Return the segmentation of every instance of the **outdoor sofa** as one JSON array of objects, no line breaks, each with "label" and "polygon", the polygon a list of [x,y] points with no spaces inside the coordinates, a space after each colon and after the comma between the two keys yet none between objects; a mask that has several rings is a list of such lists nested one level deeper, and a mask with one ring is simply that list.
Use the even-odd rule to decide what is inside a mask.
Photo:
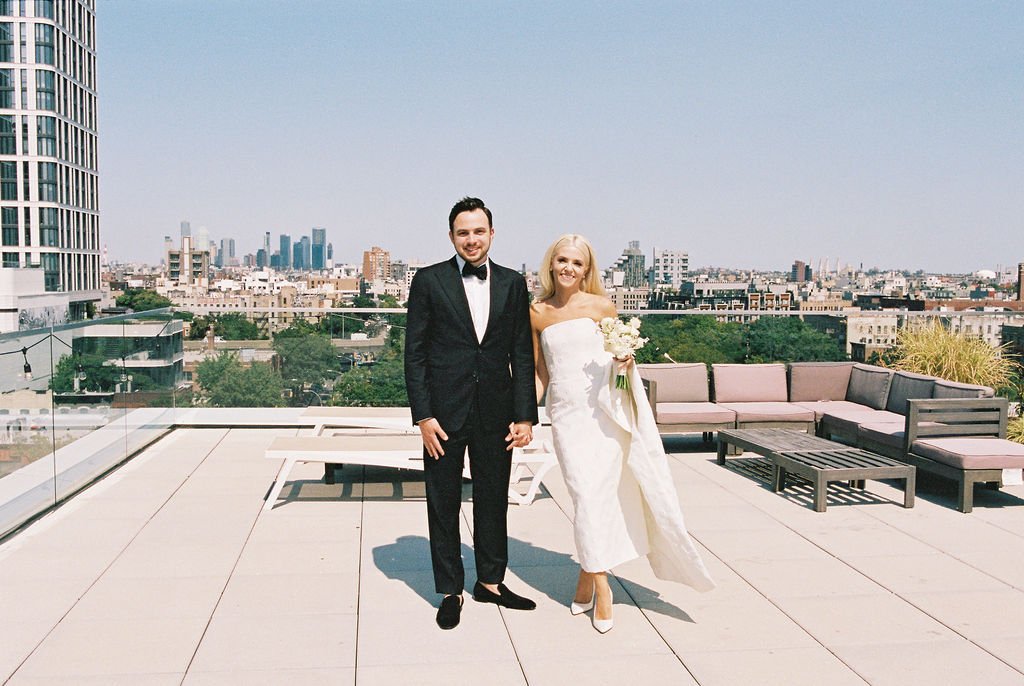
[{"label": "outdoor sofa", "polygon": [[787,428],[801,430],[916,465],[919,469],[957,480],[959,489],[958,510],[969,512],[972,506],[972,487],[978,482],[1001,486],[1005,470],[1024,469],[1024,445],[1006,441],[1007,400],[994,398],[993,388],[957,383],[929,376],[850,362],[803,362],[786,364],[712,364],[710,376],[705,364],[638,364],[660,432],[664,435],[699,432],[708,440],[712,432],[734,428]]}]

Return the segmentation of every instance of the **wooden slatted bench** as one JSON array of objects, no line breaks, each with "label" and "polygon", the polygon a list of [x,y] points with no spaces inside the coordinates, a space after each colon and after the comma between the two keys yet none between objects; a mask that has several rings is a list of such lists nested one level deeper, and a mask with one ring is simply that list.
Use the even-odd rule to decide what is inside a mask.
[{"label": "wooden slatted bench", "polygon": [[[400,429],[393,426],[377,426],[378,431],[355,434],[276,437],[266,451],[265,456],[271,459],[282,459],[283,463],[262,509],[269,510],[275,505],[293,467],[300,462],[313,462],[327,464],[354,464],[423,471],[422,440],[418,429],[410,429],[407,424]],[[547,441],[535,441],[524,448],[517,448],[512,451],[512,471],[508,499],[520,505],[530,505],[538,493],[544,477],[557,463],[554,453]],[[520,492],[520,483],[529,482],[525,492]],[[463,474],[468,478],[472,478],[468,469]],[[325,428],[320,424],[318,432]]]},{"label": "wooden slatted bench", "polygon": [[866,479],[895,479],[904,481],[904,507],[913,507],[916,484],[916,471],[914,467],[903,462],[797,431],[786,429],[729,429],[718,432],[718,462],[723,465],[730,445],[749,450],[765,457],[773,467],[773,490],[778,493],[785,488],[787,475],[793,473],[803,477],[812,483],[814,490],[814,509],[820,513],[826,510],[827,483],[831,481],[845,481],[862,488]]}]

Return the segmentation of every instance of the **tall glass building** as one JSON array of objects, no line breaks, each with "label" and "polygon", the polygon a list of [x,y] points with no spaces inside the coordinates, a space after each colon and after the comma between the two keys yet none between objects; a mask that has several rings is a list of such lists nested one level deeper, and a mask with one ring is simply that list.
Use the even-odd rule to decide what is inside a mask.
[{"label": "tall glass building", "polygon": [[97,158],[97,117],[95,0],[0,0],[0,331],[37,326],[84,318],[88,303],[100,300],[100,254]]}]

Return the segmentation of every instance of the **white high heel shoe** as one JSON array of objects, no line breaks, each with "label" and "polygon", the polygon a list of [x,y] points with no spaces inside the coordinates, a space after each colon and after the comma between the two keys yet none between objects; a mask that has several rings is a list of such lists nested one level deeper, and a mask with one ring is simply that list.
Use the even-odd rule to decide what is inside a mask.
[{"label": "white high heel shoe", "polygon": [[586,603],[577,603],[574,599],[572,602],[570,608],[571,615],[576,616],[584,613],[592,609],[594,605],[596,594],[596,588],[592,594],[591,600]]},{"label": "white high heel shoe", "polygon": [[[596,616],[596,608],[592,619],[592,623],[594,627],[599,633],[604,634],[610,631],[613,627],[614,622],[613,618],[603,619],[597,619]],[[596,599],[596,588],[595,591],[595,597],[591,602],[592,607]],[[613,597],[611,594],[611,589],[609,588],[610,596],[613,602]]]}]

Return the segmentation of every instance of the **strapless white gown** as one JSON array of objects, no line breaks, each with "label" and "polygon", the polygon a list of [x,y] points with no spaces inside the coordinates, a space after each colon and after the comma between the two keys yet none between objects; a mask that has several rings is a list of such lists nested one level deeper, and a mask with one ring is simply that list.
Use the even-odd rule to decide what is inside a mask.
[{"label": "strapless white gown", "polygon": [[646,554],[656,577],[681,582],[703,592],[715,587],[687,530],[659,434],[636,367],[631,370],[630,391],[615,388],[613,357],[603,349],[603,338],[596,323],[588,318],[576,318],[550,325],[541,332],[540,340],[549,375],[546,410],[551,422],[555,452],[575,509],[574,527],[575,543],[582,568],[589,572],[604,571]]}]

